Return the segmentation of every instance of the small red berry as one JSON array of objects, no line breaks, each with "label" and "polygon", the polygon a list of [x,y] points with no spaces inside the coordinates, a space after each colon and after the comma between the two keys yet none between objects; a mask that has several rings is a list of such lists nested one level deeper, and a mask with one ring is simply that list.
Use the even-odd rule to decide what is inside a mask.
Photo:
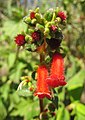
[{"label": "small red berry", "polygon": [[36,31],[31,34],[33,35],[31,35],[33,40],[35,41],[39,41],[40,39],[40,33]]},{"label": "small red berry", "polygon": [[25,36],[21,34],[19,34],[15,37],[15,41],[18,46],[22,46],[26,43],[25,38]]},{"label": "small red berry", "polygon": [[31,12],[30,14],[30,18],[33,19],[35,18],[35,12]]},{"label": "small red berry", "polygon": [[56,32],[57,28],[55,25],[53,25],[49,28],[54,32]]},{"label": "small red berry", "polygon": [[58,14],[58,18],[59,16],[62,20],[66,20],[66,16],[64,12],[62,11],[61,10]]}]

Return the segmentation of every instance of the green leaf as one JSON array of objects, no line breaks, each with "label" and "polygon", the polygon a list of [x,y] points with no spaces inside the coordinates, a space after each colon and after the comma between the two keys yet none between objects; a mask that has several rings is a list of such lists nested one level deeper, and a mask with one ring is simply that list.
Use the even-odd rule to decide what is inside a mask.
[{"label": "green leaf", "polygon": [[85,79],[85,69],[81,69],[76,75],[69,79],[67,86],[66,86],[68,90],[72,90],[78,88],[78,87],[82,87]]},{"label": "green leaf", "polygon": [[27,97],[31,96],[33,94],[30,92],[31,91],[27,89],[29,88],[25,88],[17,91],[18,95],[22,96]]},{"label": "green leaf", "polygon": [[85,105],[84,105],[80,103],[78,103],[76,107],[77,112],[83,114],[85,117]]},{"label": "green leaf", "polygon": [[0,88],[1,97],[6,101],[7,101],[8,95],[10,91],[10,85],[7,83],[2,86]]},{"label": "green leaf", "polygon": [[23,117],[27,120],[31,120],[33,117],[38,115],[39,113],[39,108],[37,107],[38,105],[38,101],[30,101],[29,99],[27,100],[22,99],[22,101],[17,105],[16,106],[14,110],[12,111],[10,115],[13,116],[25,116]]},{"label": "green leaf", "polygon": [[69,91],[70,98],[72,101],[76,100],[80,100],[80,98],[82,93],[83,87],[79,87],[77,88],[76,88],[72,90]]},{"label": "green leaf", "polygon": [[22,71],[26,65],[20,62],[20,63],[17,64],[14,69],[10,71],[10,80],[15,81],[13,82],[18,83],[22,73]]},{"label": "green leaf", "polygon": [[66,110],[64,106],[60,108],[59,108],[57,112],[57,116],[56,120],[70,120],[70,115],[68,111],[67,112],[67,108]]},{"label": "green leaf", "polygon": [[0,120],[4,120],[6,118],[7,114],[6,108],[5,107],[1,99],[0,100]]},{"label": "green leaf", "polygon": [[85,120],[85,116],[79,113],[75,116],[74,120]]},{"label": "green leaf", "polygon": [[80,103],[77,103],[76,106],[76,115],[74,120],[85,120],[85,105]]},{"label": "green leaf", "polygon": [[15,92],[9,95],[10,105],[8,109],[8,111],[11,111],[15,106],[17,104],[20,102],[20,98],[17,93],[18,92]]},{"label": "green leaf", "polygon": [[16,55],[14,53],[10,53],[8,57],[8,64],[9,68],[13,67],[15,61]]},{"label": "green leaf", "polygon": [[4,21],[4,22],[2,30],[3,31],[5,36],[8,36],[12,39],[14,39],[15,36],[25,30],[26,30],[26,26],[24,22],[22,20],[19,22],[14,21],[10,20],[8,20]]}]

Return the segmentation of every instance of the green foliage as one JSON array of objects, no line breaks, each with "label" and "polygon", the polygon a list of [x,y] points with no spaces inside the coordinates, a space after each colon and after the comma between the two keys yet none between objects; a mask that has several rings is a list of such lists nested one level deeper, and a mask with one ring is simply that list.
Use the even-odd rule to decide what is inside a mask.
[{"label": "green foliage", "polygon": [[57,112],[57,115],[56,120],[70,120],[70,115],[67,109],[66,110],[64,106],[63,106],[59,108]]},{"label": "green foliage", "polygon": [[[14,37],[18,34],[24,31],[27,31],[27,28],[25,24],[22,20],[22,18],[26,15],[27,15],[26,11],[29,11],[24,9],[24,3],[20,8],[16,2],[12,0],[4,1],[0,0],[0,53],[0,120],[33,120],[33,118],[37,118],[36,116],[39,114],[38,101],[36,97],[35,96],[34,100],[32,95],[27,88],[23,89],[22,91],[16,92],[19,84],[21,80],[20,77],[23,76],[28,76],[33,75],[33,79],[35,78],[36,74],[37,73],[32,73],[32,70],[35,70],[35,62],[36,64],[39,62],[37,58],[38,58],[38,55],[33,53],[33,57],[32,57],[30,52],[24,51],[23,52],[23,47],[18,54],[19,55],[16,55],[17,51],[16,45],[14,43]],[[63,32],[65,36],[62,45],[66,53],[65,61],[65,65],[66,69],[65,69],[67,84],[64,88],[56,88],[57,93],[53,100],[55,107],[56,105],[56,109],[55,111],[56,115],[48,119],[53,120],[68,120],[72,119],[77,120],[84,120],[85,118],[85,98],[83,99],[81,103],[81,97],[83,93],[85,95],[84,85],[85,77],[85,41],[85,31],[84,27],[85,23],[84,18],[85,4],[84,0],[60,0],[62,1],[57,0],[56,4],[56,0],[52,1],[42,0],[44,1],[39,1],[39,3],[35,3],[36,5],[32,7],[36,8],[37,4],[41,7],[41,12],[44,13],[46,9],[51,7],[60,6],[62,7],[62,9],[67,11],[67,24],[68,24],[66,28],[63,27]],[[34,46],[32,46],[31,45],[32,49],[34,49]],[[48,21],[49,20],[49,16],[47,16]],[[28,50],[29,48],[30,46],[28,46]],[[21,95],[24,94],[23,96]]]}]

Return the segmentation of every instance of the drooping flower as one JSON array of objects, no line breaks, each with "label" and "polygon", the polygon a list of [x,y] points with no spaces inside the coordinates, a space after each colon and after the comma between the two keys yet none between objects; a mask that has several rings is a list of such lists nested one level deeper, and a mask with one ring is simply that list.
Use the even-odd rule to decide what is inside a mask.
[{"label": "drooping flower", "polygon": [[15,42],[18,46],[22,46],[26,43],[25,38],[25,36],[21,34],[18,34],[15,38]]},{"label": "drooping flower", "polygon": [[33,19],[35,18],[35,12],[31,12],[30,14],[30,18]]},{"label": "drooping flower", "polygon": [[39,41],[40,39],[40,33],[36,31],[34,32],[33,32],[31,36],[34,41]]},{"label": "drooping flower", "polygon": [[61,10],[58,14],[58,18],[59,16],[62,20],[66,20],[66,16],[64,12],[62,11]]},{"label": "drooping flower", "polygon": [[53,55],[51,67],[50,74],[51,75],[47,78],[47,82],[50,87],[55,87],[62,86],[66,85],[64,74],[64,61],[62,55],[58,53],[57,53]]},{"label": "drooping flower", "polygon": [[46,80],[46,79],[48,75],[48,70],[45,65],[42,65],[38,67],[37,74],[37,88],[34,95],[37,96],[41,99],[45,98],[43,97],[51,98],[51,94],[47,83]]}]

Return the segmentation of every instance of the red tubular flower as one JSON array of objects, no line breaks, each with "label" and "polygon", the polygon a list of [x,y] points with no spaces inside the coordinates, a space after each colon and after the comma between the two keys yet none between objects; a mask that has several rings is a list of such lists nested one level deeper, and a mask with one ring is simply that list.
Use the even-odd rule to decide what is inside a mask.
[{"label": "red tubular flower", "polygon": [[15,37],[15,41],[18,46],[22,46],[26,43],[25,38],[25,36],[21,34],[19,34]]},{"label": "red tubular flower", "polygon": [[45,65],[42,65],[38,67],[37,74],[37,89],[34,95],[36,96],[36,95],[41,99],[45,97],[50,98],[51,98],[51,95],[49,90],[48,85],[46,81],[46,79],[48,75],[48,71]]},{"label": "red tubular flower", "polygon": [[49,86],[54,87],[62,86],[66,85],[66,82],[63,80],[65,80],[64,73],[64,62],[63,58],[61,54],[57,53],[56,55],[55,53],[52,59],[52,61],[50,73],[50,77],[47,78],[47,82]]},{"label": "red tubular flower", "polygon": [[31,34],[33,35],[31,35],[33,40],[35,41],[39,41],[40,39],[40,33],[36,31]]},{"label": "red tubular flower", "polygon": [[58,18],[59,16],[62,20],[66,20],[66,16],[64,12],[60,11],[58,14]]},{"label": "red tubular flower", "polygon": [[33,19],[35,18],[35,12],[31,12],[30,14],[30,18]]}]

